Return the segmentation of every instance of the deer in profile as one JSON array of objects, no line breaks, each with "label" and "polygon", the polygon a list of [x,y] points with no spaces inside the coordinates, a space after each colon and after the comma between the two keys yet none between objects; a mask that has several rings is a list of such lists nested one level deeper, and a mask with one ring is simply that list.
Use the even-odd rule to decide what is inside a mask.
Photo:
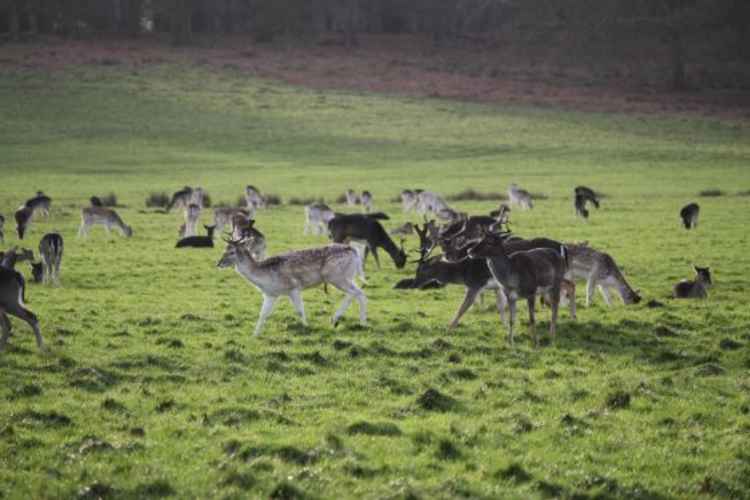
[{"label": "deer in profile", "polygon": [[112,228],[116,228],[120,231],[122,235],[128,238],[132,236],[133,232],[131,227],[124,223],[115,210],[105,207],[86,207],[81,210],[81,224],[78,233],[78,237],[87,237],[92,226],[101,224],[109,235]]},{"label": "deer in profile", "polygon": [[354,282],[355,277],[362,272],[362,263],[356,251],[347,245],[332,244],[322,247],[290,252],[258,261],[253,256],[241,242],[227,239],[227,246],[224,254],[216,266],[220,268],[232,267],[263,294],[263,303],[253,335],[259,335],[267,318],[271,313],[275,303],[280,296],[288,296],[306,327],[307,323],[302,296],[302,290],[328,283],[347,294],[339,308],[333,315],[332,323],[335,327],[354,299],[359,302],[360,324],[367,325],[367,311],[365,294]]},{"label": "deer in profile", "polygon": [[33,213],[33,209],[27,206],[23,206],[17,210],[14,215],[16,222],[16,228],[17,234],[19,239],[23,239],[29,226],[31,222]]},{"label": "deer in profile", "polygon": [[700,212],[700,206],[696,203],[690,203],[682,208],[680,212],[680,216],[682,220],[684,227],[688,230],[696,228],[698,224],[698,220]]},{"label": "deer in profile", "polygon": [[389,254],[398,269],[403,268],[406,262],[406,255],[402,248],[398,248],[378,220],[389,219],[385,214],[379,212],[372,214],[338,214],[328,222],[329,233],[332,240],[337,243],[342,243],[350,241],[365,243],[364,263],[368,253],[372,253],[379,270],[380,264],[377,249],[382,248]]},{"label": "deer in profile", "polygon": [[537,292],[543,294],[551,310],[550,335],[554,341],[560,300],[561,285],[566,269],[565,248],[561,247],[559,251],[547,248],[537,248],[526,251],[520,251],[510,254],[506,251],[503,241],[508,235],[488,232],[480,242],[473,245],[468,251],[469,258],[485,258],[493,276],[503,287],[510,311],[510,319],[508,324],[509,342],[513,344],[513,327],[516,315],[516,303],[519,298],[527,301],[529,313],[529,331],[537,347],[538,341],[535,330],[535,305]]},{"label": "deer in profile", "polygon": [[630,286],[614,260],[609,254],[599,251],[589,246],[587,242],[581,243],[569,243],[565,245],[568,252],[569,266],[565,277],[571,281],[580,280],[586,280],[586,308],[591,305],[597,286],[608,307],[612,304],[610,290],[614,289],[620,296],[624,304],[628,305],[640,303],[641,299],[640,295]]},{"label": "deer in profile", "polygon": [[304,210],[305,214],[305,222],[303,234],[308,234],[321,235],[327,233],[328,222],[335,217],[335,214],[331,208],[324,203],[317,202],[305,206]]},{"label": "deer in profile", "polygon": [[508,187],[508,195],[509,201],[511,205],[518,205],[521,209],[526,210],[533,208],[533,202],[531,194],[527,191],[521,188],[517,184],[513,183]]},{"label": "deer in profile", "polygon": [[261,193],[257,188],[252,185],[247,185],[245,189],[245,195],[246,205],[249,211],[250,209],[252,217],[256,209],[260,209],[265,207],[265,200]]},{"label": "deer in profile", "polygon": [[712,285],[712,279],[709,267],[703,267],[693,266],[696,273],[696,276],[694,280],[682,280],[673,287],[673,298],[693,298],[706,299],[708,295],[707,291]]},{"label": "deer in profile", "polygon": [[193,188],[189,186],[184,186],[182,189],[174,193],[173,194],[170,202],[167,207],[167,212],[171,211],[172,208],[187,208],[190,204],[192,200],[193,194]]},{"label": "deer in profile", "polygon": [[61,235],[57,233],[47,233],[41,239],[39,245],[39,252],[41,260],[42,282],[47,283],[53,283],[59,286],[60,282],[59,278],[61,261],[63,256],[63,239]]},{"label": "deer in profile", "polygon": [[256,260],[261,260],[265,258],[266,244],[266,240],[263,234],[258,229],[254,227],[255,223],[255,219],[247,219],[240,215],[236,215],[233,219],[233,226],[232,237],[234,241],[240,241]]},{"label": "deer in profile", "polygon": [[198,235],[181,238],[176,244],[176,248],[214,248],[214,242],[213,240],[216,227],[215,225],[203,225],[207,233],[206,235]]},{"label": "deer in profile", "polygon": [[11,326],[8,315],[14,316],[28,323],[35,335],[37,345],[40,350],[44,350],[44,345],[39,326],[39,322],[35,314],[26,308],[25,303],[25,291],[26,285],[23,276],[15,270],[0,266],[0,329],[2,329],[2,336],[0,336],[0,351],[3,351],[11,334]]},{"label": "deer in profile", "polygon": [[588,219],[589,215],[589,212],[587,208],[587,204],[590,203],[597,209],[599,209],[600,205],[599,197],[597,195],[592,189],[585,186],[577,186],[574,190],[574,205],[576,212],[576,214],[584,219]]},{"label": "deer in profile", "polygon": [[25,202],[24,206],[31,209],[33,214],[39,213],[48,218],[52,200],[50,197],[45,195],[42,191],[38,191],[36,195]]},{"label": "deer in profile", "polygon": [[232,226],[232,221],[235,215],[239,215],[247,219],[253,218],[253,216],[248,209],[232,207],[216,207],[214,210],[214,222],[215,230],[219,232],[227,225]]}]

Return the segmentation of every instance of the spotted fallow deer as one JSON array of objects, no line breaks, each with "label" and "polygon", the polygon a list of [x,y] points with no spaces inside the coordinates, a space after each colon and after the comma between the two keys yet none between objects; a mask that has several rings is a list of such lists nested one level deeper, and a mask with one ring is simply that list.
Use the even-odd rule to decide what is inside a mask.
[{"label": "spotted fallow deer", "polygon": [[97,225],[102,225],[106,230],[109,234],[112,228],[116,228],[120,231],[122,235],[129,238],[133,233],[132,229],[129,225],[125,224],[115,210],[104,207],[86,207],[81,210],[81,224],[78,233],[78,237],[87,236],[92,226]]}]

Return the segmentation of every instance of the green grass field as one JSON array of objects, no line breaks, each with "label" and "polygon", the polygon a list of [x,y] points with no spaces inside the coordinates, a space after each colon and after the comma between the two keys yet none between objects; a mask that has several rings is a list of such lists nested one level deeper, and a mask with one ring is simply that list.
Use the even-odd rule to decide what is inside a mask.
[{"label": "green grass field", "polygon": [[[0,361],[0,498],[129,497],[230,498],[547,498],[750,498],[750,335],[748,227],[750,176],[750,127],[706,118],[589,114],[551,109],[487,105],[290,88],[229,70],[166,66],[138,69],[86,66],[53,73],[21,70],[0,75],[0,211],[6,218],[4,249],[15,244],[13,210],[40,188],[54,198],[50,220],[35,220],[23,244],[35,249],[44,232],[60,230],[66,241],[61,288],[28,285],[28,306],[39,315],[50,354],[39,354],[28,326],[14,319],[14,334]],[[456,332],[445,329],[464,293],[460,287],[428,291],[395,291],[392,284],[413,274],[414,263],[399,271],[386,256],[382,271],[367,265],[370,327],[358,327],[356,302],[335,331],[328,321],[342,294],[313,288],[304,294],[310,327],[302,328],[288,300],[280,301],[260,338],[251,338],[262,296],[236,273],[215,266],[223,250],[174,250],[181,214],[158,214],[144,208],[148,193],[201,185],[215,202],[234,202],[248,183],[284,197],[323,197],[330,203],[348,187],[373,191],[377,209],[390,213],[389,229],[411,219],[391,200],[404,188],[423,187],[449,195],[467,188],[503,193],[510,181],[547,196],[530,212],[513,211],[513,229],[520,235],[585,241],[612,254],[645,300],[640,305],[605,307],[599,295],[591,308],[580,307],[577,323],[562,312],[556,344],[534,349],[525,331],[526,307],[518,307],[522,322],[514,349],[505,344],[506,331],[490,306],[470,310]],[[256,223],[268,238],[270,254],[327,243],[324,237],[302,236],[303,209],[286,204],[260,212]],[[117,193],[122,218],[134,228],[134,238],[108,237],[97,227],[88,240],[76,240],[80,209],[92,194]],[[712,266],[715,284],[706,302],[669,300],[674,282],[692,275],[691,263]],[[583,183],[607,194],[587,224],[574,217],[572,188]],[[690,200],[702,204],[701,224],[695,232],[682,229],[676,213]],[[455,206],[476,214],[495,208],[495,202],[465,202]],[[721,188],[725,196],[698,197],[699,190]],[[549,312],[543,311],[538,332],[546,332]],[[665,303],[660,309],[645,306],[650,298]]]}]

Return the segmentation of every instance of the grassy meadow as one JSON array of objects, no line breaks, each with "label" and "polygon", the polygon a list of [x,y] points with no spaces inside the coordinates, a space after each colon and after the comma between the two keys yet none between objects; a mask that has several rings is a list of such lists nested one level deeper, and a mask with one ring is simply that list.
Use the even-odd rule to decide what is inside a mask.
[{"label": "grassy meadow", "polygon": [[[88,65],[53,72],[20,69],[0,74],[0,212],[6,217],[4,249],[16,244],[13,209],[41,188],[54,199],[50,218],[34,220],[23,244],[35,249],[43,233],[56,230],[66,238],[61,288],[29,284],[28,305],[39,316],[50,354],[39,354],[28,326],[16,320],[9,347],[0,356],[0,498],[460,498],[750,498],[750,336],[748,224],[750,179],[750,128],[744,123],[689,116],[651,116],[581,113],[550,108],[490,105],[287,87],[230,69],[164,65],[139,68]],[[386,254],[380,272],[368,261],[369,327],[358,327],[356,302],[335,331],[328,321],[343,296],[336,290],[310,289],[303,294],[310,326],[302,328],[289,301],[280,300],[259,338],[251,337],[262,296],[235,272],[215,268],[223,248],[174,250],[181,213],[159,214],[144,206],[148,193],[201,185],[215,203],[235,203],[247,183],[283,197],[284,205],[259,212],[257,220],[272,253],[325,244],[325,237],[303,236],[303,208],[286,203],[293,197],[336,199],[347,187],[372,191],[377,209],[391,214],[387,229],[416,218],[391,201],[402,189],[420,187],[450,195],[468,188],[503,193],[510,181],[547,196],[530,212],[512,212],[513,230],[520,235],[584,241],[611,254],[645,299],[640,305],[605,307],[600,295],[585,309],[580,285],[578,322],[562,311],[556,344],[534,349],[525,331],[526,307],[520,304],[517,346],[510,348],[490,300],[468,312],[455,332],[445,329],[464,295],[460,287],[426,291],[395,291],[392,284],[413,274],[414,264],[397,271]],[[116,193],[121,217],[135,229],[131,240],[95,228],[87,240],[76,239],[80,210],[90,196]],[[692,276],[692,264],[711,266],[715,283],[707,301],[676,301],[669,298],[674,282]],[[582,183],[607,195],[586,224],[573,215],[572,189]],[[692,200],[703,207],[699,229],[685,232],[678,218],[679,208]],[[473,214],[495,209],[496,201],[466,201],[454,205]],[[547,332],[549,314],[543,310],[538,332]],[[704,189],[721,189],[723,196],[699,197]]]}]

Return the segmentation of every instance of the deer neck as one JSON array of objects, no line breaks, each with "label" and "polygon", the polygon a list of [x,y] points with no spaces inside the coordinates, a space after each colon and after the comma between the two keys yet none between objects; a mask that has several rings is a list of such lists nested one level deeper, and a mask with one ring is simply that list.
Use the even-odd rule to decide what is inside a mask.
[{"label": "deer neck", "polygon": [[513,288],[514,283],[517,281],[517,274],[513,268],[511,261],[503,249],[497,254],[487,258],[487,262],[492,275],[498,281],[506,287]]}]

